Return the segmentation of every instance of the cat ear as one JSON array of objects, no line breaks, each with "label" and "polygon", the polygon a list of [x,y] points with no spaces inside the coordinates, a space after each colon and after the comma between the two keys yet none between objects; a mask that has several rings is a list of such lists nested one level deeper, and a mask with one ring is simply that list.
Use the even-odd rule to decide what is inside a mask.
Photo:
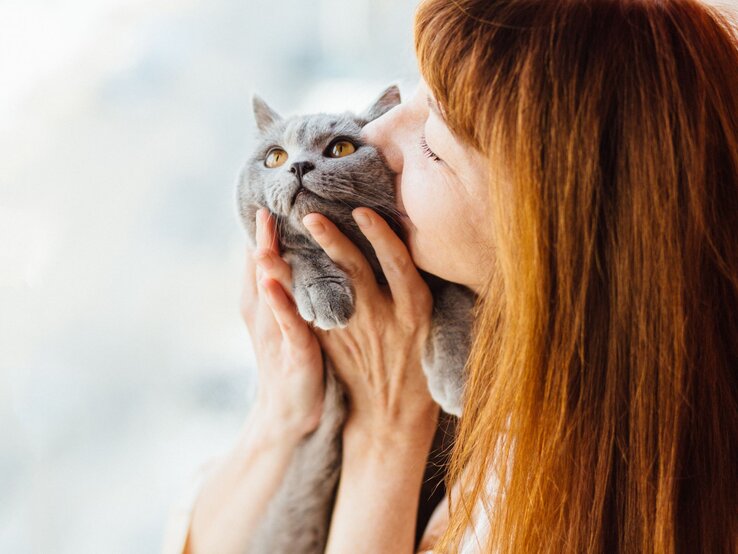
[{"label": "cat ear", "polygon": [[396,85],[392,85],[382,92],[372,105],[359,116],[367,123],[377,118],[401,102],[400,93],[399,89]]},{"label": "cat ear", "polygon": [[281,116],[271,109],[263,99],[257,95],[254,95],[252,101],[254,114],[257,126],[260,131],[263,131],[274,123],[281,120]]}]

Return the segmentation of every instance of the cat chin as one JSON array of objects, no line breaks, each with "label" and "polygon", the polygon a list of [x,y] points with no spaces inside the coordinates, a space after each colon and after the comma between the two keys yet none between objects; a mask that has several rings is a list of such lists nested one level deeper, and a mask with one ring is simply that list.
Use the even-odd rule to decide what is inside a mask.
[{"label": "cat chin", "polygon": [[329,202],[313,193],[308,191],[304,191],[297,196],[293,205],[290,211],[290,217],[300,222],[307,214],[317,212],[325,212]]}]

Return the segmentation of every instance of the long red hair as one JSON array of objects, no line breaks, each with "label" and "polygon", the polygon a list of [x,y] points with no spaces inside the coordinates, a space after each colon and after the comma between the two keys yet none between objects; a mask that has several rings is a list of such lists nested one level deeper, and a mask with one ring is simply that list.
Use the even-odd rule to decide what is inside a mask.
[{"label": "long red hair", "polygon": [[[451,524],[436,550],[453,553],[470,522],[472,508],[481,501],[491,524],[484,551],[504,553],[738,553],[738,31],[730,14],[692,0],[425,0],[416,14],[416,48],[421,71],[454,134],[490,159],[491,214],[497,262],[479,308],[466,397],[449,476],[449,486],[461,479],[468,491],[451,509]],[[485,488],[490,475],[500,480],[496,495]]]}]

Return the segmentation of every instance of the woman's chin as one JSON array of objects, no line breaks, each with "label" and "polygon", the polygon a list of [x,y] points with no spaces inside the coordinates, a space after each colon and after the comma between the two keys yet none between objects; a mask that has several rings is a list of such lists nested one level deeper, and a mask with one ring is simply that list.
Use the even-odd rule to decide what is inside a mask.
[{"label": "woman's chin", "polygon": [[458,265],[452,262],[444,263],[436,256],[429,259],[421,256],[416,257],[411,250],[411,256],[414,262],[419,269],[434,276],[449,282],[464,286],[478,293],[479,287],[472,284],[472,279],[467,275],[460,271]]},{"label": "woman's chin", "polygon": [[420,253],[416,254],[411,247],[410,252],[411,256],[416,266],[423,271],[445,280],[450,281],[448,267],[444,267],[444,264],[440,263],[438,258],[424,256]]}]

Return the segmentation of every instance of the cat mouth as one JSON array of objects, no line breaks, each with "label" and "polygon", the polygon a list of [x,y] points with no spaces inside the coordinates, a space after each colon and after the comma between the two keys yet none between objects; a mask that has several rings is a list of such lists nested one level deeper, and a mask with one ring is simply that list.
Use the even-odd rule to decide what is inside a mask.
[{"label": "cat mouth", "polygon": [[290,201],[290,209],[294,208],[294,207],[298,200],[313,196],[317,196],[317,195],[303,186],[300,186],[295,192]]}]

